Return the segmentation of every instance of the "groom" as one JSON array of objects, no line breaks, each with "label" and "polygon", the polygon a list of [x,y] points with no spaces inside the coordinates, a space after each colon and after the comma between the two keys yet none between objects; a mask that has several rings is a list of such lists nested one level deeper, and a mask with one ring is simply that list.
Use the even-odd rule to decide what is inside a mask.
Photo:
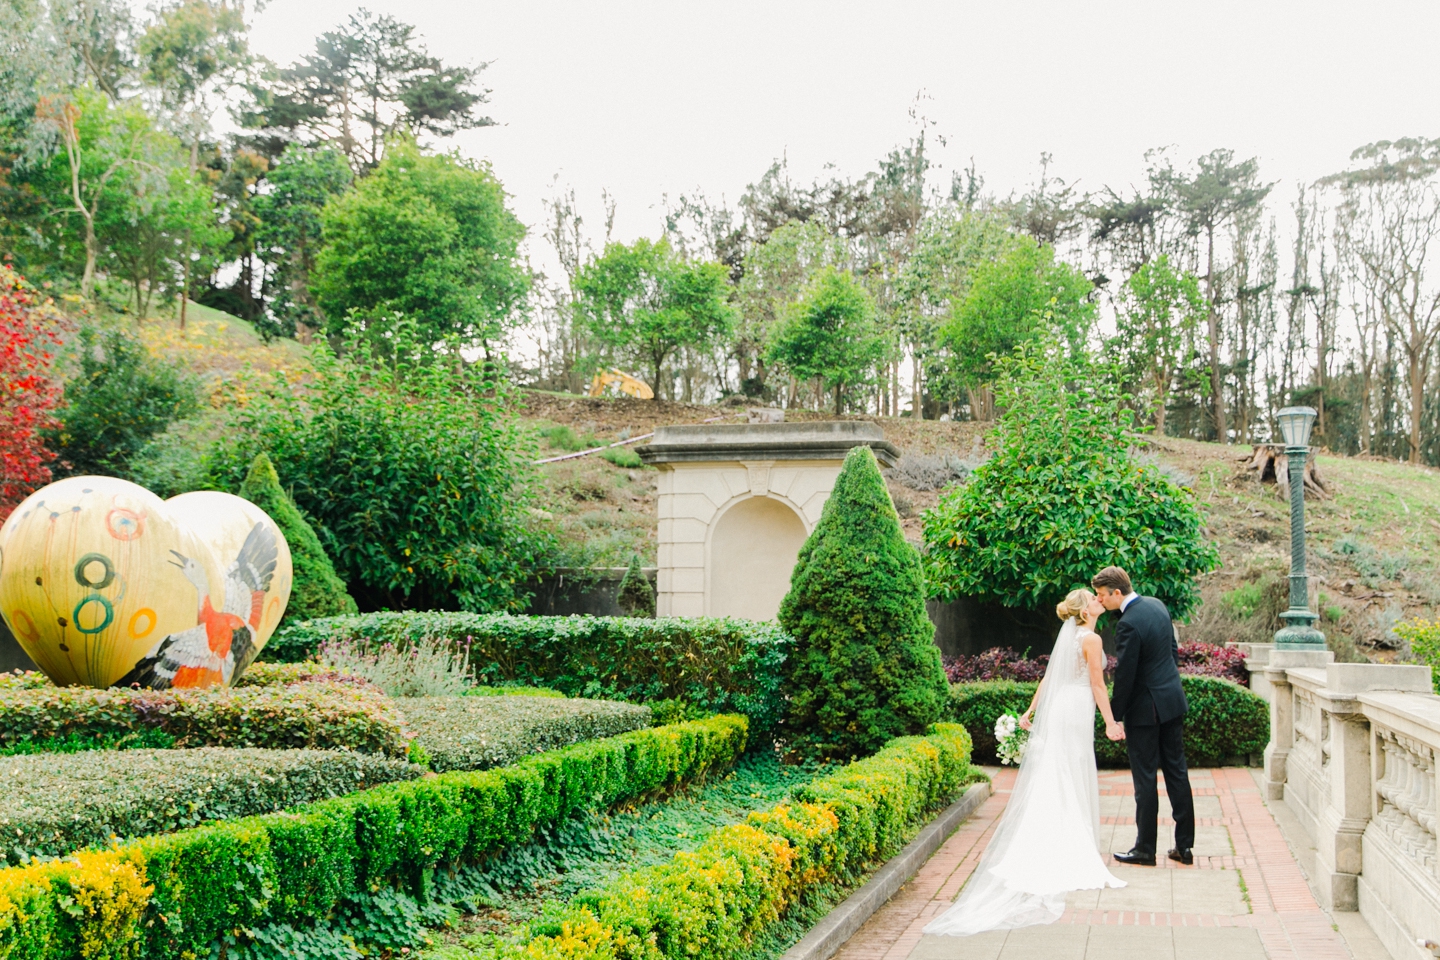
[{"label": "groom", "polygon": [[1168,610],[1159,599],[1135,595],[1126,571],[1111,565],[1092,577],[1092,585],[1105,609],[1121,614],[1116,628],[1117,658],[1111,702],[1113,715],[1124,727],[1114,739],[1125,738],[1135,790],[1137,838],[1131,851],[1113,854],[1119,863],[1154,866],[1155,862],[1158,807],[1156,780],[1157,766],[1163,773],[1173,815],[1175,847],[1168,852],[1169,858],[1186,865],[1193,864],[1194,810],[1182,740],[1183,722],[1188,707],[1180,681],[1175,633]]}]

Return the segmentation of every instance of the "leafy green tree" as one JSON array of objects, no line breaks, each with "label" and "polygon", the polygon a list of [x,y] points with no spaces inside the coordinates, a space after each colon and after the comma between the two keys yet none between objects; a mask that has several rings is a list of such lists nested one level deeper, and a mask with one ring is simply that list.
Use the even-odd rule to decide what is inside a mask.
[{"label": "leafy green tree", "polygon": [[145,444],[173,424],[199,411],[199,386],[195,379],[175,364],[153,358],[140,340],[120,329],[100,331],[92,327],[81,328],[74,348],[78,356],[78,370],[64,385],[64,402],[58,413],[59,425],[48,433],[48,444],[59,456],[58,476],[92,474],[130,478],[130,462]]},{"label": "leafy green tree", "polygon": [[492,125],[495,121],[478,113],[490,93],[475,84],[486,63],[472,68],[446,65],[428,53],[412,26],[361,8],[341,27],[317,37],[314,54],[250,86],[250,102],[239,112],[242,125],[258,131],[257,146],[276,157],[289,142],[339,149],[358,175],[377,168],[396,134],[450,136],[462,130]]},{"label": "leafy green tree", "polygon": [[[1093,286],[1079,270],[1055,259],[1053,248],[1027,237],[1017,237],[999,257],[976,268],[964,298],[954,303],[950,317],[941,329],[941,337],[953,352],[960,375],[970,387],[988,385],[993,377],[992,356],[1008,356],[1019,345],[1033,340],[1052,328],[1078,348],[1093,324],[1096,310],[1089,298]],[[980,419],[990,419],[988,410]]]},{"label": "leafy green tree", "polygon": [[801,753],[841,759],[872,752],[894,737],[922,732],[927,724],[940,719],[948,690],[924,597],[924,583],[919,552],[906,541],[872,450],[863,445],[850,450],[816,527],[799,553],[789,592],[780,605],[779,622],[796,642],[784,665],[784,692],[788,700],[783,725],[792,747]]},{"label": "leafy green tree", "polygon": [[136,182],[158,166],[155,155],[173,147],[173,141],[155,127],[152,119],[135,103],[116,104],[98,90],[82,86],[68,96],[42,100],[36,107],[37,122],[51,130],[59,148],[27,181],[42,198],[46,226],[39,246],[55,246],[59,259],[81,264],[81,296],[91,297],[103,249],[100,228],[101,217],[122,218],[137,196]]},{"label": "leafy green tree", "polygon": [[797,301],[817,271],[825,266],[840,267],[845,261],[845,244],[817,222],[790,221],[773,230],[765,241],[752,247],[744,256],[737,296],[740,319],[733,344],[743,392],[758,396],[765,390],[767,354],[770,338],[790,305]]},{"label": "leafy green tree", "polygon": [[1197,278],[1187,271],[1175,271],[1166,255],[1141,266],[1124,284],[1117,299],[1117,332],[1110,345],[1132,381],[1140,381],[1150,395],[1154,408],[1154,425],[1157,433],[1164,435],[1166,403],[1172,383],[1206,309]]},{"label": "leafy green tree", "polygon": [[1197,160],[1194,175],[1188,176],[1163,167],[1152,173],[1151,178],[1185,220],[1189,234],[1203,240],[1204,277],[1207,306],[1205,331],[1208,348],[1209,398],[1214,439],[1222,443],[1228,442],[1228,427],[1221,350],[1224,336],[1220,306],[1224,285],[1216,261],[1217,235],[1225,226],[1258,209],[1274,184],[1260,182],[1258,161],[1254,158],[1237,162],[1231,149],[1217,149]]},{"label": "leafy green tree", "polygon": [[130,283],[136,318],[147,318],[156,295],[168,291],[185,291],[184,271],[197,253],[206,262],[221,250],[229,233],[215,221],[211,188],[202,176],[187,170],[179,151],[171,151],[168,156],[155,158],[168,166],[147,171],[148,175],[125,180],[130,192],[97,216],[97,231],[105,253],[103,261],[112,277],[121,276]]},{"label": "leafy green tree", "polygon": [[361,609],[462,609],[479,612],[524,609],[528,599],[526,583],[550,558],[554,540],[534,524],[526,508],[532,503],[528,447],[510,413],[509,395],[493,364],[464,362],[453,349],[437,356],[428,332],[407,321],[388,330],[383,345],[356,335],[342,359],[318,344],[313,379],[298,390],[280,374],[239,412],[206,453],[209,486],[237,491],[258,452],[269,454],[282,484],[306,516]]},{"label": "leafy green tree", "polygon": [[254,458],[245,479],[238,490],[238,495],[260,507],[279,527],[292,554],[293,583],[285,614],[288,620],[300,620],[357,613],[357,605],[338,576],[313,529],[281,486],[273,464],[263,451]]},{"label": "leafy green tree", "polygon": [[413,318],[435,342],[454,336],[464,345],[496,340],[529,287],[529,276],[518,250],[526,229],[507,207],[504,190],[487,165],[461,158],[458,154],[427,155],[411,140],[396,141],[382,162],[350,192],[333,196],[321,214],[325,243],[316,256],[311,283],[330,333],[339,333],[357,322],[371,323],[396,314]]},{"label": "leafy green tree", "polygon": [[322,211],[330,199],[344,193],[352,183],[352,173],[342,153],[329,148],[309,149],[292,143],[266,177],[267,191],[254,199],[253,211],[257,221],[253,240],[260,259],[272,267],[278,292],[270,306],[270,316],[262,321],[261,330],[268,335],[294,335],[297,322],[316,329],[324,325],[309,283],[323,238]]},{"label": "leafy green tree", "polygon": [[577,306],[589,330],[599,343],[646,370],[656,401],[662,396],[662,377],[666,361],[683,347],[707,348],[727,337],[732,327],[734,311],[728,302],[727,272],[723,264],[716,262],[688,263],[677,256],[666,238],[655,243],[643,238],[630,245],[610,243],[602,254],[579,271],[575,284],[579,299]]},{"label": "leafy green tree", "polygon": [[768,355],[772,362],[781,364],[802,380],[817,379],[833,393],[836,415],[842,414],[843,388],[864,382],[873,368],[886,354],[886,342],[876,329],[874,303],[867,291],[847,272],[825,267],[820,270],[798,301],[789,307],[779,327],[774,331]]},{"label": "leafy green tree", "polygon": [[944,208],[926,217],[921,225],[913,254],[903,264],[897,282],[900,333],[909,342],[914,364],[912,372],[913,409],[918,418],[926,392],[937,398],[953,399],[962,396],[964,386],[945,341],[939,333],[946,320],[966,298],[978,269],[1001,256],[1019,241],[999,214],[963,209]]},{"label": "leafy green tree", "polygon": [[997,360],[997,393],[1003,412],[991,437],[997,452],[963,485],[944,491],[937,506],[924,514],[926,578],[932,596],[948,600],[963,595],[1034,610],[1054,604],[1106,565],[1119,565],[1131,572],[1138,590],[1161,598],[1176,617],[1184,617],[1198,601],[1196,577],[1218,566],[1218,551],[1204,539],[1204,522],[1191,492],[1176,485],[1154,466],[1140,463],[1129,454],[1135,415],[1106,372],[1085,356],[1076,358],[1052,340],[1020,345],[1013,356]]}]

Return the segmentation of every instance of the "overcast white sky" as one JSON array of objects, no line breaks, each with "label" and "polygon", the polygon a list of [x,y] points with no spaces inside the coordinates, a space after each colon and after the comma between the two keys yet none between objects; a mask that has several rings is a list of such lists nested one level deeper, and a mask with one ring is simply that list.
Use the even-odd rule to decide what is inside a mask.
[{"label": "overcast white sky", "polygon": [[[600,191],[607,188],[618,201],[617,239],[657,234],[662,197],[696,190],[731,202],[782,153],[802,183],[832,163],[846,176],[859,176],[915,129],[907,111],[923,91],[921,108],[949,144],[939,152],[941,182],[972,156],[990,188],[1003,194],[1034,180],[1042,150],[1054,154],[1053,172],[1088,189],[1139,182],[1146,149],[1171,144],[1185,161],[1220,145],[1259,159],[1287,203],[1296,183],[1339,169],[1354,147],[1374,140],[1440,133],[1436,48],[1440,38],[1440,4],[1434,0],[1105,2],[759,2],[573,2],[468,0],[368,0],[370,8],[415,24],[434,53],[450,63],[493,62],[482,76],[493,92],[488,112],[501,126],[466,132],[454,140],[464,153],[491,161],[527,225],[538,226],[555,177],[576,190],[590,227],[600,230]],[[253,47],[279,63],[289,63],[358,6],[347,0],[273,0],[253,24]],[[538,267],[551,263],[537,236],[531,246]]]}]

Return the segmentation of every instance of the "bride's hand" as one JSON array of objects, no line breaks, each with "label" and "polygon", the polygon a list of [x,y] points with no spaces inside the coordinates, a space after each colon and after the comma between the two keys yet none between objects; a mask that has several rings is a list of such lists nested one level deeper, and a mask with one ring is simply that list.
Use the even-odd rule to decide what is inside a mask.
[{"label": "bride's hand", "polygon": [[1032,727],[1032,710],[1028,710],[1018,719],[1018,725],[1023,729],[1029,731]]},{"label": "bride's hand", "polygon": [[1113,721],[1106,725],[1106,732],[1107,738],[1113,741],[1123,740],[1125,737],[1123,726],[1118,722]]}]

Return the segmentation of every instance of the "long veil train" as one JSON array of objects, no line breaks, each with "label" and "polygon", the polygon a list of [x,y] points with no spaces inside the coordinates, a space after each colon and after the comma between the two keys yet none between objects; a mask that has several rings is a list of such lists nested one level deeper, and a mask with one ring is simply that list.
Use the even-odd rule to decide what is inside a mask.
[{"label": "long veil train", "polygon": [[1099,851],[1099,799],[1093,740],[1095,706],[1081,649],[1077,622],[1073,617],[1064,623],[1051,654],[1036,708],[1032,732],[1009,801],[982,858],[956,903],[924,928],[924,933],[964,936],[986,931],[1052,923],[1062,916],[1068,891],[1126,886],[1107,869]]}]

